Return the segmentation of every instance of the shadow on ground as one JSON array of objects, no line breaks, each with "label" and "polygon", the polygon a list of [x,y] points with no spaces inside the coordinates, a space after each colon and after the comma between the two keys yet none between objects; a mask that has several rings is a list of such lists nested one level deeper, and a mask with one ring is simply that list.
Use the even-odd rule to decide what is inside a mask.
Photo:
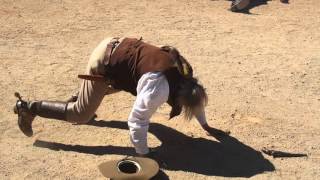
[{"label": "shadow on ground", "polygon": [[[153,134],[162,142],[161,146],[157,148],[157,155],[156,159],[163,169],[172,170],[178,170],[212,176],[235,177],[249,177],[268,171],[274,171],[275,168],[271,162],[264,158],[260,152],[242,143],[233,137],[217,137],[218,142],[203,138],[196,138],[190,137],[176,130],[158,123],[151,123],[150,125],[149,132]],[[134,149],[129,147],[107,146],[93,146],[71,145],[37,140],[33,146],[47,148],[54,150],[72,151],[97,155],[113,154],[122,155],[134,155]],[[100,127],[106,127],[124,129],[128,129],[127,123],[120,121],[91,121],[89,125]],[[165,177],[167,175],[161,174]]]}]

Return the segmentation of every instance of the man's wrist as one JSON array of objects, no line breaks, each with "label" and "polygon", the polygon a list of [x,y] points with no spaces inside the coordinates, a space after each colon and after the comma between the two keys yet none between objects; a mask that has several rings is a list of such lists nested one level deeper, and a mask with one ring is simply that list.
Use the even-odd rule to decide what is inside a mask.
[{"label": "man's wrist", "polygon": [[149,148],[149,152],[146,154],[141,154],[137,153],[138,156],[141,157],[145,157],[154,159],[156,157],[157,151],[154,149]]},{"label": "man's wrist", "polygon": [[141,154],[137,153],[138,156],[141,157],[147,157],[148,154]]},{"label": "man's wrist", "polygon": [[209,125],[206,123],[202,125],[202,128],[207,131],[210,129]]}]

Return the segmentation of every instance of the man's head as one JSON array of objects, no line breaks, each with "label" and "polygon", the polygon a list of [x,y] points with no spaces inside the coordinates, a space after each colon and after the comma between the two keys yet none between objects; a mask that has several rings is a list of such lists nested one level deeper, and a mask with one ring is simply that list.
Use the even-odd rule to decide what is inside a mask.
[{"label": "man's head", "polygon": [[[175,47],[169,46],[163,46],[160,48],[164,51],[168,52],[172,59],[179,73],[182,75],[183,79],[179,86],[177,96],[177,101],[178,107],[182,107],[184,110],[186,119],[191,120],[193,116],[199,114],[207,103],[208,99],[207,95],[203,86],[199,84],[197,79],[193,77],[193,70],[190,64],[180,53]],[[180,108],[174,110],[170,113],[170,117],[174,117],[176,115],[180,114],[181,110]]]},{"label": "man's head", "polygon": [[192,77],[193,78],[188,78],[183,81],[178,91],[178,93],[177,100],[179,105],[183,107],[185,114],[186,119],[190,120],[193,116],[197,114],[207,105],[208,99],[206,92],[203,86],[198,83],[198,80]]}]

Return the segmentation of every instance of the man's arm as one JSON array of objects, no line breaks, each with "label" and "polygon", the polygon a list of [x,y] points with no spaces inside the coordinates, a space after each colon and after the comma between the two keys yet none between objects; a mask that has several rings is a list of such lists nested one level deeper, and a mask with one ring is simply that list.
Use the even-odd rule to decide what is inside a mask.
[{"label": "man's arm", "polygon": [[137,154],[141,156],[147,155],[149,153],[149,149],[147,145],[147,134],[149,126],[149,122],[152,115],[157,109],[159,106],[167,101],[169,94],[169,86],[166,78],[160,73],[148,73],[143,75],[140,79],[138,83],[137,92],[137,96],[133,107],[128,120],[128,124],[130,132],[130,139],[134,146]]},{"label": "man's arm", "polygon": [[215,136],[222,136],[229,135],[230,133],[230,131],[223,131],[209,126],[207,122],[205,113],[204,108],[201,108],[197,114],[195,115],[197,120],[201,126],[203,130],[204,129],[208,135]]}]

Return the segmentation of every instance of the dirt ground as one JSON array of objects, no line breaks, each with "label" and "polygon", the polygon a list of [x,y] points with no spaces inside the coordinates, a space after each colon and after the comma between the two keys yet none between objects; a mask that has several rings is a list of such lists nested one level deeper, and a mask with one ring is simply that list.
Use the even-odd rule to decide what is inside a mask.
[{"label": "dirt ground", "polygon": [[[209,124],[219,129],[230,129],[232,137],[219,139],[207,136],[195,121],[187,122],[181,117],[168,121],[169,106],[164,104],[153,117],[149,137],[150,147],[156,147],[163,162],[161,179],[181,180],[186,179],[217,179],[250,177],[254,179],[316,179],[320,177],[320,10],[320,0],[301,1],[293,0],[287,5],[275,0],[251,9],[251,14],[235,13],[228,11],[231,1],[217,0],[161,0],[154,1],[142,0],[138,1],[120,0],[84,0],[80,1],[62,0],[0,0],[0,140],[0,179],[103,179],[97,168],[98,164],[105,161],[124,157],[133,153],[132,145],[129,140],[126,120],[135,97],[123,92],[106,97],[97,112],[98,116],[97,120],[87,125],[74,125],[57,121],[37,118],[34,122],[35,135],[31,138],[25,137],[17,128],[17,118],[12,111],[12,107],[15,102],[14,92],[18,91],[27,99],[65,100],[79,88],[80,82],[76,75],[84,71],[89,55],[95,46],[105,37],[116,36],[143,37],[145,41],[158,45],[172,45],[177,47],[193,66],[196,75],[207,89],[209,97],[209,103],[206,110]],[[273,158],[259,152],[263,147],[290,152],[308,153],[308,158]]]}]

